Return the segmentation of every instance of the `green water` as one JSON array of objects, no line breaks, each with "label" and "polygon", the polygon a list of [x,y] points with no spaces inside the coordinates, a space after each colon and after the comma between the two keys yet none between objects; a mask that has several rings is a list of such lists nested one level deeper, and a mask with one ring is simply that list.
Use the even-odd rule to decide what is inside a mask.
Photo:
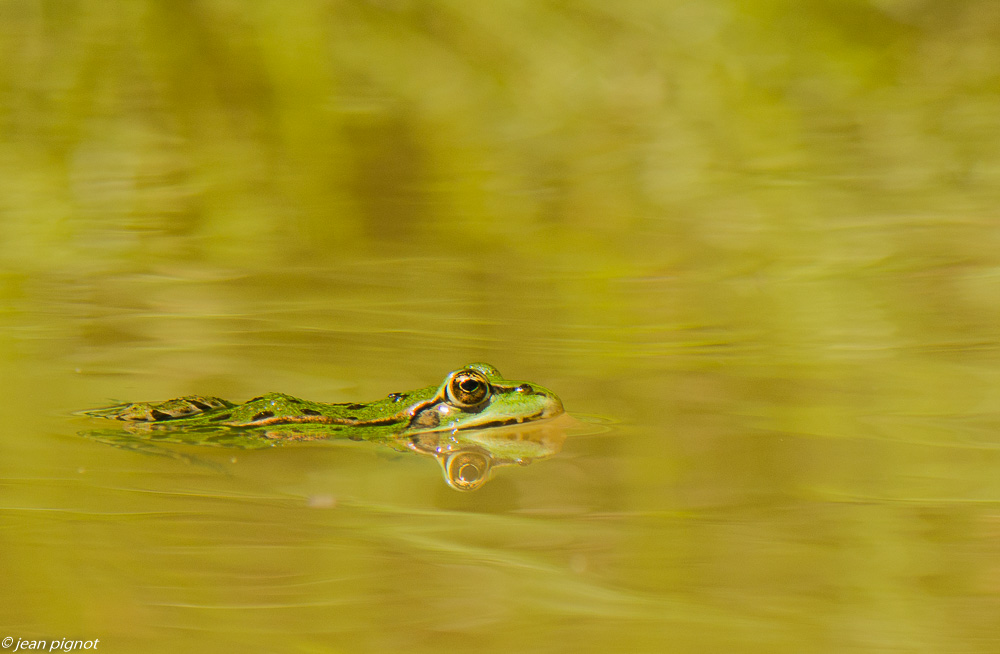
[{"label": "green water", "polygon": [[[101,652],[933,652],[994,653],[1000,648],[1000,38],[995,1],[706,2],[217,2],[3,2],[0,6],[0,363],[0,638],[97,640]],[[476,493],[450,490],[435,461],[357,441],[244,451],[177,446],[173,456],[150,456],[79,437],[99,424],[71,413],[115,401],[162,399],[196,393],[242,400],[273,390],[319,401],[362,401],[439,382],[448,371],[477,359],[556,391],[570,412],[609,417],[611,430],[568,437],[557,457],[503,470]]]}]

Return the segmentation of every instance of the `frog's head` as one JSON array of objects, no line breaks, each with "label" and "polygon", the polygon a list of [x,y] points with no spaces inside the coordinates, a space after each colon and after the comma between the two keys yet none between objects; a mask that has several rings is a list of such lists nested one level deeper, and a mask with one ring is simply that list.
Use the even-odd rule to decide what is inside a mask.
[{"label": "frog's head", "polygon": [[449,374],[431,399],[414,406],[407,433],[483,429],[527,423],[555,417],[563,413],[562,403],[554,393],[536,384],[504,379],[497,369],[485,363],[473,363]]}]

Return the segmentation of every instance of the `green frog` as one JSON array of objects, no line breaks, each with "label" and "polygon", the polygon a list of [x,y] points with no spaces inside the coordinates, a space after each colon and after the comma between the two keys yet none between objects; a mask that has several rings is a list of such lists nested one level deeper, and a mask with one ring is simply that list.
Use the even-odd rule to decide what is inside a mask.
[{"label": "green frog", "polygon": [[[347,438],[354,440],[377,441],[397,449],[436,456],[450,485],[460,490],[473,490],[486,481],[490,468],[498,465],[523,464],[556,452],[562,440],[545,431],[536,436],[529,433],[538,424],[565,414],[561,401],[554,393],[533,383],[506,380],[494,366],[474,362],[450,373],[441,384],[403,393],[390,393],[386,398],[369,403],[318,403],[272,392],[239,404],[215,397],[193,395],[160,402],[126,403],[82,412],[90,416],[124,421],[130,434],[143,434],[143,440],[247,448],[259,448],[291,442]],[[149,446],[137,447],[133,440],[104,431],[88,433],[91,437],[117,445],[149,450]]]}]

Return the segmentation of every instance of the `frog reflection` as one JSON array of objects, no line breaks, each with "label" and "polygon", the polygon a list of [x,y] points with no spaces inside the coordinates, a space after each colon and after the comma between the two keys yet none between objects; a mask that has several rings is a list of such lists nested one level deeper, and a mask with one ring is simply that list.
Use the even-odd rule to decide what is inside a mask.
[{"label": "frog reflection", "polygon": [[412,451],[434,457],[440,465],[446,482],[454,489],[462,491],[475,491],[487,482],[494,468],[513,465],[526,466],[533,462],[551,457],[560,451],[566,436],[566,424],[561,418],[548,423],[539,425],[467,432],[449,433],[430,433],[413,436],[407,444]]}]

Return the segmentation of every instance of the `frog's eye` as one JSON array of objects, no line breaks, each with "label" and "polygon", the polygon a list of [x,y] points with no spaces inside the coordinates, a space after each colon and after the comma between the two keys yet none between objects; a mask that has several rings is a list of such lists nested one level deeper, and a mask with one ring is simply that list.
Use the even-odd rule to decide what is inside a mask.
[{"label": "frog's eye", "polygon": [[474,371],[466,370],[457,373],[452,377],[447,386],[447,395],[449,400],[460,407],[467,408],[481,404],[487,397],[490,391],[489,383],[483,375]]},{"label": "frog's eye", "polygon": [[466,491],[476,490],[487,481],[491,467],[490,458],[481,453],[472,451],[465,451],[450,454],[443,464],[446,480],[451,487],[457,490]]}]

